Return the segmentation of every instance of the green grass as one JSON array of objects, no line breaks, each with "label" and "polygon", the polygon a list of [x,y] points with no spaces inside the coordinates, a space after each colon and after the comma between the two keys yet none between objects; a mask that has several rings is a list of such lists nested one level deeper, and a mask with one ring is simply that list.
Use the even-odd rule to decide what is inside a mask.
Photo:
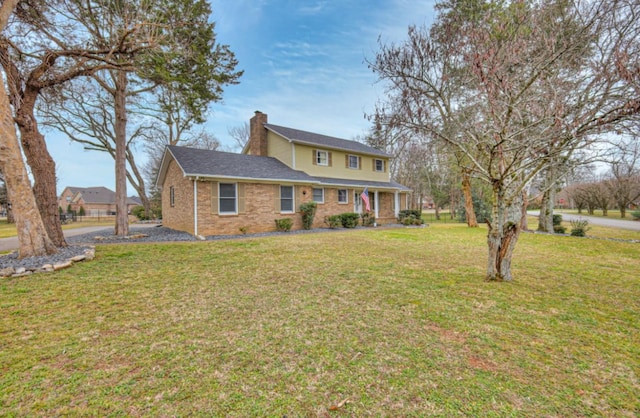
[{"label": "green grass", "polygon": [[[634,241],[640,240],[640,231],[600,226],[598,225],[589,224],[586,234],[587,237],[603,239],[612,239]],[[538,228],[538,218],[533,216],[528,216],[528,226],[529,230],[534,231]],[[566,233],[570,234],[573,227],[571,222],[565,221],[560,224],[566,228]]]},{"label": "green grass", "polygon": [[484,283],[486,230],[451,224],[422,228],[363,230],[199,243],[97,246],[96,259],[53,274],[0,280],[0,412],[10,416],[420,416],[637,416],[640,412],[640,313],[639,244],[531,234],[522,234],[513,262],[514,283]]}]

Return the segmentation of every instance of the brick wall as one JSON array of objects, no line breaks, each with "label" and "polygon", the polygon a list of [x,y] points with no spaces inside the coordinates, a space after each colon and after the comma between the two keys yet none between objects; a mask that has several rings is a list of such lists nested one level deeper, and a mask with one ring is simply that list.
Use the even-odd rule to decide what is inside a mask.
[{"label": "brick wall", "polygon": [[[171,160],[168,167],[162,190],[162,203],[163,225],[170,228],[188,232],[194,235],[193,185],[192,181],[184,177],[181,170],[177,165],[175,161]],[[171,192],[170,191],[173,186],[174,194],[174,206],[171,206],[170,198]]]},{"label": "brick wall", "polygon": [[[294,221],[292,229],[301,229],[302,225],[300,213],[281,213],[276,210],[276,194],[278,185],[270,184],[244,183],[244,212],[234,215],[216,214],[213,209],[212,188],[217,186],[217,182],[198,182],[198,234],[203,235],[233,235],[241,233],[240,228],[246,228],[246,233],[255,233],[276,231],[275,219],[290,218]],[[301,203],[296,199],[296,207]]]},{"label": "brick wall", "polygon": [[[302,228],[302,219],[298,207],[303,203],[311,201],[313,197],[311,186],[296,186],[294,192],[296,213],[280,213],[276,199],[280,184],[243,183],[244,195],[244,203],[239,205],[239,213],[231,215],[217,214],[217,202],[213,198],[213,188],[218,188],[218,183],[211,181],[197,181],[198,205],[198,235],[235,235],[241,233],[240,227],[246,229],[246,233],[255,233],[276,231],[275,219],[292,218],[294,230]],[[181,171],[175,162],[170,161],[162,191],[163,225],[170,228],[184,231],[194,234],[193,190],[193,182],[183,177]],[[313,224],[314,228],[328,227],[324,222],[324,217],[353,211],[353,189],[348,189],[349,199],[347,204],[338,204],[338,189],[325,188],[325,203],[319,204]],[[379,216],[377,220],[379,225],[396,221],[393,206],[394,193],[379,192]],[[174,189],[174,207],[170,206],[170,189],[172,185]],[[401,194],[401,200],[405,198]]]}]

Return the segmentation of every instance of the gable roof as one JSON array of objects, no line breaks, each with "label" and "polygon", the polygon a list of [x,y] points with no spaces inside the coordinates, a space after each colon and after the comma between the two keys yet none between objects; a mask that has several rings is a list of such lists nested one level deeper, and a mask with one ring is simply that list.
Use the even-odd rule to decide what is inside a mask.
[{"label": "gable roof", "polygon": [[171,159],[177,163],[185,177],[213,178],[239,180],[300,183],[317,185],[319,187],[325,186],[362,188],[366,187],[404,191],[409,191],[410,189],[394,181],[385,182],[321,177],[314,177],[289,167],[275,158],[200,149],[178,146],[167,146],[161,164],[156,181],[158,187],[162,186]]},{"label": "gable roof", "polygon": [[301,171],[295,170],[274,158],[208,150],[177,146],[167,146],[156,183],[160,185],[162,179],[166,173],[168,162],[166,155],[170,154],[182,170],[184,175],[188,177],[207,177],[279,181],[317,183],[314,178]]},{"label": "gable roof", "polygon": [[[96,187],[88,187],[86,188],[80,187],[69,186],[65,188],[72,192],[74,202],[82,198],[86,204],[115,204],[116,201],[115,192],[105,187],[100,186]],[[141,204],[139,198],[127,197],[127,204]]]},{"label": "gable roof", "polygon": [[283,137],[292,142],[302,144],[316,146],[324,148],[332,149],[382,157],[390,158],[390,155],[382,151],[362,143],[355,141],[338,138],[309,132],[280,126],[266,123],[263,127]]}]

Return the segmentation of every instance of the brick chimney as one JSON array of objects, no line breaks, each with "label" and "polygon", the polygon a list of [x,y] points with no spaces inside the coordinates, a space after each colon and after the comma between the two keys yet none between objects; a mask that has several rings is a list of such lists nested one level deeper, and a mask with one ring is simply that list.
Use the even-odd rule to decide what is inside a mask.
[{"label": "brick chimney", "polygon": [[267,156],[268,152],[267,141],[267,131],[264,126],[267,122],[267,114],[257,111],[256,111],[254,116],[250,120],[250,136],[249,141],[248,154],[259,156]]}]

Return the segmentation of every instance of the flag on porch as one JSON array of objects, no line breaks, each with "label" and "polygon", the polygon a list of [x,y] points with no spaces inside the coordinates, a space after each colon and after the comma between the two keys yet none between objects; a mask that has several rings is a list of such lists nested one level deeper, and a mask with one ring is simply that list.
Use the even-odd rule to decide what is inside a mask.
[{"label": "flag on porch", "polygon": [[365,205],[366,211],[369,212],[370,212],[370,203],[368,193],[368,187],[366,187],[363,192],[362,191],[361,197]]}]

